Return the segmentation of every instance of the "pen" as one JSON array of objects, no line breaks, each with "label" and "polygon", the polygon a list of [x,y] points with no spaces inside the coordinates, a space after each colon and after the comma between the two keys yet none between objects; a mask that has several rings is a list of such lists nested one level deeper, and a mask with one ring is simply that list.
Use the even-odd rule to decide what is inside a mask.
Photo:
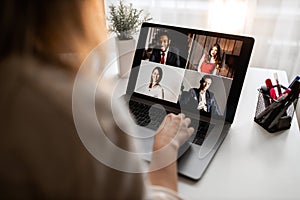
[{"label": "pen", "polygon": [[265,83],[268,89],[269,87],[269,89],[273,88],[273,85],[271,79],[267,79],[266,78]]},{"label": "pen", "polygon": [[300,80],[300,76],[296,76],[292,82],[289,86],[289,88],[291,88],[295,82]]},{"label": "pen", "polygon": [[289,98],[290,101],[294,101],[294,99],[299,98],[300,88],[300,83],[299,76],[297,76],[290,85],[289,87],[291,90],[291,91],[288,98]]},{"label": "pen", "polygon": [[277,85],[276,85],[278,92],[278,96],[280,96],[282,94],[281,89],[279,84],[278,75],[276,71],[274,74],[274,76],[275,80]]},{"label": "pen", "polygon": [[279,98],[284,94],[289,94],[292,90],[289,88],[287,88],[279,97]]},{"label": "pen", "polygon": [[[294,100],[289,99],[289,101],[288,99],[286,104],[284,101],[284,105],[285,104],[281,110],[276,111],[274,115],[275,117],[268,127],[268,129],[269,129],[273,128],[277,123],[278,125],[279,120],[282,116],[283,115],[284,115],[289,107],[293,102]],[[291,92],[292,91],[289,87],[288,89],[284,91],[279,99],[283,98],[286,99],[288,98],[286,97],[281,97],[284,96],[288,96]]]},{"label": "pen", "polygon": [[277,98],[276,92],[274,88],[271,88],[270,91],[270,95],[273,100],[276,100]]},{"label": "pen", "polygon": [[266,85],[269,90],[269,94],[272,99],[270,100],[276,100],[277,98],[276,93],[273,87],[273,85],[271,79],[266,79],[265,82]]},{"label": "pen", "polygon": [[284,94],[273,103],[269,106],[263,111],[258,115],[257,115],[256,119],[260,119],[261,118],[265,115],[267,115],[270,110],[273,109],[277,108],[278,107],[282,104],[282,100],[283,101],[287,98],[288,94],[289,93],[286,93]]},{"label": "pen", "polygon": [[272,122],[269,126],[268,128],[270,129],[275,126],[278,122],[279,120],[289,107],[293,102],[292,101],[288,101],[288,102],[284,107],[276,116]]}]

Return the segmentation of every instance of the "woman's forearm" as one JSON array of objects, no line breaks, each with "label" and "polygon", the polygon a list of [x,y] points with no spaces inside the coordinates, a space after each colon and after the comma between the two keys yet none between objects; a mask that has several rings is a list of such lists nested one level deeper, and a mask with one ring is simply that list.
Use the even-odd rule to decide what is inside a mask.
[{"label": "woman's forearm", "polygon": [[149,178],[151,182],[152,185],[158,185],[166,187],[175,191],[177,191],[177,183],[178,179],[177,170],[177,158],[178,146],[177,146],[173,144],[169,144],[169,145],[162,148],[154,146],[154,150],[152,156],[152,160],[150,165],[150,169]]}]

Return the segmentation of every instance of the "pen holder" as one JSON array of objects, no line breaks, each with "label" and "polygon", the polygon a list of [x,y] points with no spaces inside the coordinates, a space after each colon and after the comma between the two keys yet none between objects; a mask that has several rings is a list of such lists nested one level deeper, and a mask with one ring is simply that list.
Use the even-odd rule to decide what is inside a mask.
[{"label": "pen holder", "polygon": [[[274,99],[269,96],[271,95],[266,94],[260,89],[258,89],[259,95],[258,93],[258,98],[255,115],[254,120],[257,123],[270,133],[273,133],[282,130],[289,129],[291,125],[291,123],[297,103],[298,97],[293,98],[292,99],[290,95],[286,94],[277,100],[272,100]],[[281,90],[284,89],[288,89],[285,87],[280,85]]]}]

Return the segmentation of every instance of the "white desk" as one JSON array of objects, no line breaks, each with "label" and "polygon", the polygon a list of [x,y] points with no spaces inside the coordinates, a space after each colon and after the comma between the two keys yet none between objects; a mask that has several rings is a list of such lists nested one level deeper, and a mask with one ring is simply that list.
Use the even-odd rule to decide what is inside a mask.
[{"label": "white desk", "polygon": [[[294,115],[290,129],[273,134],[269,133],[253,121],[254,118],[258,94],[257,90],[264,82],[266,78],[271,78],[274,83],[273,77],[275,70],[271,70],[255,68],[249,68],[246,77],[237,110],[234,122],[229,133],[211,163],[203,177],[198,181],[193,181],[181,176],[179,178],[179,192],[185,199],[214,200],[218,199],[223,200],[289,200],[300,200],[300,135],[296,115]],[[124,93],[127,83],[127,79],[118,79],[116,73],[117,69],[111,69],[118,83],[116,89],[118,94]],[[276,70],[278,74],[281,84],[288,85],[287,76],[285,72]]]},{"label": "white desk", "polygon": [[[234,122],[228,135],[212,161],[202,179],[196,182],[183,177],[179,177],[179,191],[181,195],[187,199],[212,200],[216,199],[225,200],[242,200],[246,199],[253,200],[281,199],[283,200],[296,199],[300,199],[300,135],[297,120],[295,114],[290,129],[276,134],[270,134],[253,121],[258,95],[257,90],[264,82],[266,78],[273,78],[274,70],[270,70],[254,68],[249,68],[246,77]],[[284,85],[288,85],[287,74],[283,71],[277,71],[280,82]]]}]

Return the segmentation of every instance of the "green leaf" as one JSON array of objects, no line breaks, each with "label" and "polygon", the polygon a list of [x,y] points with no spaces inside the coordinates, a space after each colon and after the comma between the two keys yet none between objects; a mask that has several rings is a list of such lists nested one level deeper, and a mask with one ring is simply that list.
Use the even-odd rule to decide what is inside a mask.
[{"label": "green leaf", "polygon": [[142,16],[143,12],[143,9],[139,10],[135,8],[133,8],[133,4],[131,2],[129,5],[125,5],[123,1],[124,0],[119,0],[118,5],[116,6],[112,4],[109,7],[110,14],[108,18],[107,18],[109,22],[109,31],[114,32],[118,35],[119,39],[131,39],[133,34],[138,31],[138,30],[142,23],[143,23],[152,19],[149,13],[147,13],[144,17]]}]

